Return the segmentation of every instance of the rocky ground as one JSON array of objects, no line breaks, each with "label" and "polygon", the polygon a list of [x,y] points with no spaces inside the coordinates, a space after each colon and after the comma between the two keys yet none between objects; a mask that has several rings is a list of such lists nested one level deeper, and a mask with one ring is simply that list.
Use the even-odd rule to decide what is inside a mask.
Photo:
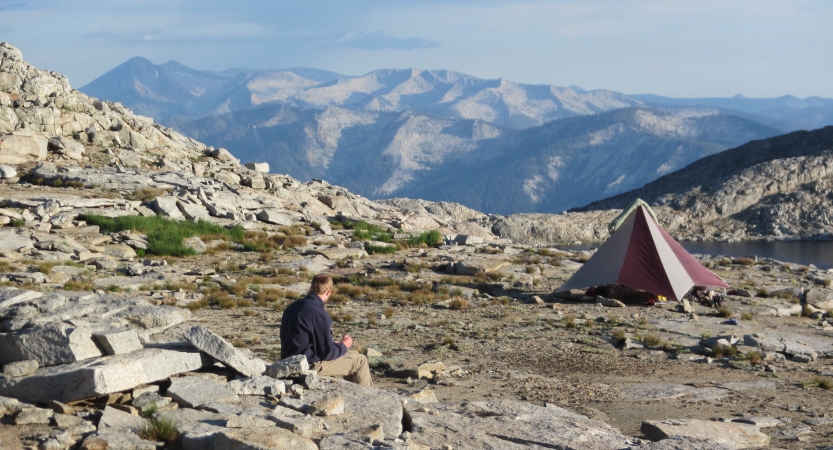
[{"label": "rocky ground", "polygon": [[[257,164],[240,165],[226,150],[207,147],[114,104],[89,98],[71,90],[63,77],[25,65],[17,49],[0,43],[0,122],[0,223],[0,448],[84,449],[145,448],[223,449],[262,448],[586,448],[697,449],[762,447],[825,448],[833,439],[830,414],[833,292],[830,272],[783,262],[707,255],[699,258],[736,288],[724,309],[669,303],[621,306],[576,292],[557,297],[550,294],[593,254],[536,245],[534,237],[606,236],[606,225],[619,211],[542,217],[538,223],[517,218],[491,218],[458,205],[401,199],[375,203],[320,180],[302,183]],[[313,273],[331,272],[338,282],[329,306],[337,336],[348,332],[372,362],[378,390],[310,376],[301,363],[278,362],[280,311],[306,291]]]}]

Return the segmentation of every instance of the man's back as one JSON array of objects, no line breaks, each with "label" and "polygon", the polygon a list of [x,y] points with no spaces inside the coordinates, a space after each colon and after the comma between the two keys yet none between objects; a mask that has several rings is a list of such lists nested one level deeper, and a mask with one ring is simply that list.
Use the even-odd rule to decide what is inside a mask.
[{"label": "man's back", "polygon": [[343,344],[338,344],[333,341],[331,331],[332,321],[324,306],[324,302],[316,295],[311,293],[305,298],[295,301],[284,311],[281,322],[280,334],[281,344],[281,357],[284,358],[304,353],[310,363],[322,360],[334,360],[346,353],[347,349]]}]

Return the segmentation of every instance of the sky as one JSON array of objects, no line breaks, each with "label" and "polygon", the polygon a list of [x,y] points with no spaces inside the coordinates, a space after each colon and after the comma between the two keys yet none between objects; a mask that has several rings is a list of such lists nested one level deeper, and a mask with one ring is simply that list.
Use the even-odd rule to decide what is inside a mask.
[{"label": "sky", "polygon": [[222,70],[234,67],[261,69],[312,67],[356,76],[381,68],[449,69],[484,78],[505,78],[516,82],[612,90],[628,94],[648,93],[676,97],[774,97],[784,95],[833,97],[833,0],[523,0],[503,1],[481,0],[321,0],[307,1],[257,0],[0,0],[0,39],[20,48],[29,63],[67,75],[73,87],[80,87],[132,57],[142,56],[160,64],[172,59],[195,69]]}]

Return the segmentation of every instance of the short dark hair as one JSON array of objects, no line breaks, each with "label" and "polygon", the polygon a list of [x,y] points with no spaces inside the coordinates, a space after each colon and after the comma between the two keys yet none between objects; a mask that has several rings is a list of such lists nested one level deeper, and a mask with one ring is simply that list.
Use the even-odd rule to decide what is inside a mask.
[{"label": "short dark hair", "polygon": [[328,290],[332,289],[333,285],[333,280],[329,275],[325,274],[318,274],[313,278],[310,289],[310,292],[320,295],[324,294]]}]

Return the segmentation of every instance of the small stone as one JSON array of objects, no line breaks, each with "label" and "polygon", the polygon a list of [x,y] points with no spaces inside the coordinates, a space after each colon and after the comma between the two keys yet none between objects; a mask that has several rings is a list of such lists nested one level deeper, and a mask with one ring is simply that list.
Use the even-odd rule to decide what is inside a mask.
[{"label": "small stone", "polygon": [[309,365],[305,355],[297,355],[279,360],[266,368],[266,374],[271,377],[276,378],[287,378],[306,374],[309,370]]},{"label": "small stone", "polygon": [[237,378],[228,383],[229,388],[239,395],[265,395],[280,396],[286,392],[286,383],[282,380],[278,380],[267,376],[257,375],[250,378],[246,377]]},{"label": "small stone", "polygon": [[290,393],[297,396],[302,396],[305,391],[304,387],[302,385],[298,384],[293,384],[289,389],[289,393]]},{"label": "small stone", "polygon": [[367,348],[366,348],[364,353],[368,358],[375,357],[381,357],[383,356],[382,352],[379,351],[375,349],[369,347]]},{"label": "small stone", "polygon": [[809,363],[813,361],[812,357],[808,355],[803,355],[797,354],[792,356],[792,361],[800,363]]},{"label": "small stone", "polygon": [[344,413],[345,409],[344,398],[338,395],[330,393],[312,403],[311,405],[311,414],[323,416],[339,415]]},{"label": "small stone", "polygon": [[204,253],[207,249],[207,247],[203,241],[197,236],[194,236],[189,238],[183,239],[183,245],[184,247],[193,249],[195,253],[199,254]]},{"label": "small stone", "polygon": [[51,409],[35,408],[28,408],[20,411],[15,419],[15,425],[40,424],[49,424],[54,413]]},{"label": "small stone", "polygon": [[265,162],[261,163],[250,163],[245,163],[245,167],[251,170],[253,170],[260,173],[268,173],[269,171],[269,164]]},{"label": "small stone", "polygon": [[165,408],[170,404],[172,398],[164,397],[155,392],[146,392],[137,397],[132,400],[132,405],[141,412],[145,412],[153,410]]},{"label": "small stone", "polygon": [[3,374],[6,379],[16,378],[26,376],[35,373],[39,367],[37,360],[26,360],[22,361],[14,362],[7,364],[3,367]]},{"label": "small stone", "polygon": [[307,438],[315,436],[323,432],[323,425],[322,421],[316,418],[307,416],[294,416],[282,417],[269,414],[268,419],[276,423],[278,427],[286,429],[294,433]]},{"label": "small stone", "polygon": [[610,307],[627,307],[624,303],[617,299],[610,299],[600,296],[596,296],[596,304],[599,304],[603,306]]},{"label": "small stone", "polygon": [[134,329],[120,332],[101,334],[94,334],[93,337],[105,351],[107,355],[116,355],[128,353],[144,348],[139,339],[138,334]]},{"label": "small stone", "polygon": [[48,403],[47,407],[57,414],[70,415],[75,413],[75,408],[58,401],[53,400]]},{"label": "small stone", "polygon": [[316,371],[309,371],[303,375],[302,383],[306,389],[314,390],[323,388],[322,384],[319,380]]},{"label": "small stone", "polygon": [[52,417],[56,427],[64,429],[80,425],[84,421],[79,417],[74,415],[60,414],[56,414]]},{"label": "small stone", "polygon": [[371,444],[381,444],[384,440],[385,437],[383,427],[379,424],[375,425],[369,426],[356,431],[356,435],[357,434],[365,441]]},{"label": "small stone", "polygon": [[422,403],[438,403],[438,400],[433,390],[428,389],[424,389],[416,393],[409,395],[408,398],[416,401]]}]

